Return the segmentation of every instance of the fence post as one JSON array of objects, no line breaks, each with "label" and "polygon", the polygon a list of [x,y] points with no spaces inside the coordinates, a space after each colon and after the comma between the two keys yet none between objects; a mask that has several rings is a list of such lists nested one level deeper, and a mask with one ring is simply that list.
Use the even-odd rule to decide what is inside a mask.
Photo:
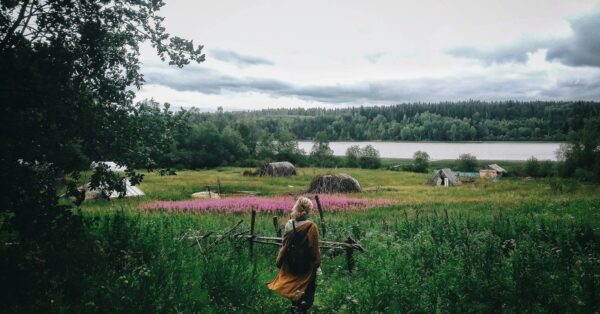
[{"label": "fence post", "polygon": [[281,237],[281,229],[278,222],[278,218],[277,216],[273,216],[273,223],[275,230],[275,232],[277,237]]},{"label": "fence post", "polygon": [[326,232],[326,226],[322,208],[319,197],[318,195],[315,195],[315,199],[317,204],[320,220],[320,223],[322,231],[322,238],[325,238]]},{"label": "fence post", "polygon": [[221,177],[217,176],[217,182],[218,194],[221,195],[222,193],[220,178]]},{"label": "fence post", "polygon": [[[348,271],[350,274],[353,272],[354,262],[353,253],[354,249],[350,247],[348,247],[345,249],[346,253],[346,259],[347,263]],[[351,245],[357,243],[350,237],[348,237],[346,241],[343,241],[346,243]]]},{"label": "fence post", "polygon": [[253,254],[253,245],[255,234],[255,228],[256,212],[253,208],[252,210],[251,215],[251,223],[250,236],[249,241],[250,241],[249,245],[250,245],[250,255],[252,258]]},{"label": "fence post", "polygon": [[212,198],[210,188],[209,184],[208,186],[207,184],[206,188],[208,192],[209,198],[210,200]]}]

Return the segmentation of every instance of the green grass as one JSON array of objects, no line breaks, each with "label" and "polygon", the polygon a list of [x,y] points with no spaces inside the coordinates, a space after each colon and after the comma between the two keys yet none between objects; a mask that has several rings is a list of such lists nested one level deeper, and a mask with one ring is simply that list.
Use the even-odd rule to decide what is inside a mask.
[{"label": "green grass", "polygon": [[[380,170],[341,169],[300,169],[298,176],[287,178],[243,177],[241,168],[219,168],[211,170],[178,172],[177,176],[161,177],[149,173],[141,185],[147,196],[141,198],[106,201],[86,201],[81,208],[89,223],[90,245],[96,253],[86,272],[84,295],[75,300],[57,298],[56,306],[64,311],[103,312],[129,312],[280,313],[289,309],[288,301],[268,291],[264,285],[275,277],[277,270],[274,264],[277,247],[256,245],[254,258],[249,258],[247,242],[225,241],[205,257],[199,256],[197,243],[178,239],[187,231],[222,231],[241,219],[243,228],[249,228],[249,214],[173,214],[138,212],[138,205],[156,200],[181,200],[209,185],[215,185],[218,176],[226,196],[242,190],[258,191],[261,196],[303,192],[314,175],[328,171],[349,173],[359,180],[366,191],[356,196],[395,199],[399,205],[360,212],[327,214],[329,240],[342,240],[349,235],[360,241],[368,252],[356,255],[355,273],[347,273],[344,256],[323,252],[323,275],[319,277],[314,312],[323,313],[388,313],[505,312],[557,313],[576,312],[592,313],[600,311],[600,204],[600,187],[555,179],[532,180],[504,179],[497,183],[478,181],[458,187],[431,187],[424,184],[430,175]],[[256,234],[273,235],[272,215],[257,214]]]}]

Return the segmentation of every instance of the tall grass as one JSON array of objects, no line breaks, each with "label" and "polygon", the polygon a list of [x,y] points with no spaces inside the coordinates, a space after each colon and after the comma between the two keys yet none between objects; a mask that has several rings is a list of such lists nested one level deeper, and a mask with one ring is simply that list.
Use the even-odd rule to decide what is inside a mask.
[{"label": "tall grass", "polygon": [[[315,311],[325,313],[473,312],[478,313],[501,312],[561,313],[570,312],[592,313],[600,309],[600,231],[594,222],[580,218],[568,219],[555,213],[548,203],[534,211],[492,215],[447,213],[441,206],[425,212],[419,207],[400,206],[357,213],[331,213],[328,239],[341,239],[351,234],[368,248],[365,254],[355,254],[356,268],[352,274],[346,273],[345,258],[323,251],[323,275],[319,277]],[[181,235],[190,230],[217,231],[237,220],[247,218],[245,214],[214,214],[200,215],[178,214],[141,215],[119,211],[108,214],[89,215],[90,245],[94,248],[86,251],[94,262],[85,267],[81,288],[84,293],[78,300],[61,295],[61,285],[51,292],[53,305],[45,309],[60,312],[128,312],[279,313],[288,309],[288,302],[267,290],[265,284],[275,276],[274,258],[277,248],[269,246],[256,246],[253,260],[247,253],[247,243],[234,240],[225,241],[202,257],[195,241],[181,240]],[[273,233],[269,214],[258,214],[256,231],[260,234]],[[600,206],[597,202],[587,202],[588,210],[598,210]]]},{"label": "tall grass", "polygon": [[[323,251],[322,274],[318,279],[314,313],[429,313],[461,312],[484,313],[592,313],[600,311],[600,205],[596,186],[578,186],[571,190],[553,188],[554,181],[537,180],[527,181],[506,180],[496,185],[484,182],[453,188],[432,188],[420,184],[424,177],[412,174],[359,170],[353,173],[365,187],[386,186],[395,190],[363,194],[359,197],[395,199],[397,205],[363,211],[327,213],[327,240],[343,240],[350,235],[365,246],[367,253],[355,253],[355,270],[351,275],[346,271],[345,257]],[[201,232],[222,231],[243,218],[242,228],[249,229],[249,215],[245,213],[212,213],[200,214],[141,212],[136,207],[154,200],[184,199],[193,191],[209,177],[217,173],[230,190],[251,186],[267,195],[277,195],[293,181],[301,183],[307,178],[273,179],[242,178],[237,168],[221,171],[191,172],[164,180],[151,176],[142,186],[149,197],[115,202],[96,201],[85,204],[83,216],[87,223],[87,236],[67,251],[72,255],[59,259],[64,264],[56,265],[49,261],[29,261],[37,272],[15,277],[25,280],[17,291],[11,282],[1,283],[0,301],[5,312],[148,313],[198,312],[203,313],[280,313],[289,309],[288,301],[269,291],[264,285],[274,278],[277,271],[274,262],[277,247],[255,245],[253,258],[249,258],[247,241],[226,240],[202,257],[195,241],[181,240],[182,235],[194,230]],[[275,235],[270,213],[258,213],[255,233],[262,235]],[[4,263],[2,273],[18,273],[21,265]],[[10,248],[4,245],[0,250],[3,262],[9,260]],[[61,267],[64,277],[51,275],[55,271],[51,267]],[[26,290],[28,299],[19,294]]]}]

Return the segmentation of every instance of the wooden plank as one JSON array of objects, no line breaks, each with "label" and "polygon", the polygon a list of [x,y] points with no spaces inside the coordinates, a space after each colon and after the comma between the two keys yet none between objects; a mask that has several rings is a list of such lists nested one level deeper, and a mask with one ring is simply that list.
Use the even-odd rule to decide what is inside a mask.
[{"label": "wooden plank", "polygon": [[278,218],[277,216],[273,216],[273,224],[275,229],[275,233],[277,237],[281,237],[281,229],[278,222]]},{"label": "wooden plank", "polygon": [[320,200],[318,195],[315,195],[315,199],[317,204],[320,220],[320,223],[322,231],[322,238],[325,238],[326,232],[326,226],[323,211]]},{"label": "wooden plank", "polygon": [[[353,251],[355,250],[347,248],[346,251],[346,258],[348,270],[349,273],[352,273],[354,265]],[[347,244],[352,245],[356,243],[351,237],[348,237],[346,241]]]},{"label": "wooden plank", "polygon": [[[347,242],[319,241],[319,247],[336,247],[342,249],[349,249],[364,252],[364,248],[359,244],[355,242],[350,242],[352,243]],[[270,243],[281,243],[283,238],[277,237],[260,236],[244,235],[240,235],[241,238],[245,238],[250,239],[251,237],[253,241],[256,242],[259,240],[263,242],[266,241],[275,241]]]},{"label": "wooden plank", "polygon": [[253,246],[255,234],[255,225],[256,215],[256,211],[253,209],[251,213],[251,225],[249,241],[250,241],[250,255],[252,258],[253,254]]},{"label": "wooden plank", "polygon": [[217,176],[217,180],[218,194],[221,195],[222,193],[220,178],[221,177]]}]

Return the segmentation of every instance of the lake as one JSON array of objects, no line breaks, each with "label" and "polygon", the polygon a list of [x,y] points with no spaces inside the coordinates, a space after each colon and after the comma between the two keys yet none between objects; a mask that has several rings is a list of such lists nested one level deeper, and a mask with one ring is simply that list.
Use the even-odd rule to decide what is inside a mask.
[{"label": "lake", "polygon": [[[412,158],[414,152],[420,150],[428,153],[432,161],[433,160],[457,159],[460,154],[468,153],[474,155],[480,160],[526,160],[533,156],[540,160],[556,160],[555,152],[559,147],[561,143],[557,142],[371,142],[367,141],[361,142],[330,142],[330,146],[336,156],[343,156],[350,145],[358,145],[362,147],[370,144],[378,150],[381,158]],[[309,141],[298,141],[299,147],[308,153],[311,150],[313,143]]]}]

